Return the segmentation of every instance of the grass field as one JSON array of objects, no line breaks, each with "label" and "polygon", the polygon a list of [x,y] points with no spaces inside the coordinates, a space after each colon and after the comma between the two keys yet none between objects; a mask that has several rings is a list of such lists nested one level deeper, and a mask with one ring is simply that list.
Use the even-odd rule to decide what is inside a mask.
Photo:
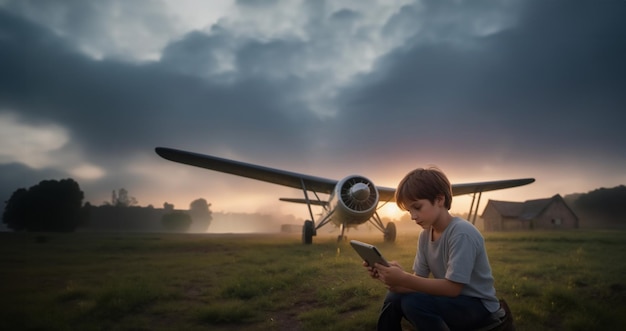
[{"label": "grass field", "polygon": [[[299,235],[235,235],[115,234],[32,234],[0,233],[0,330],[357,330],[373,330],[385,289],[377,282],[370,279],[361,268],[359,259],[346,242],[336,243],[335,237],[316,237],[312,246],[301,245]],[[517,330],[626,330],[626,232],[560,232],[485,234],[499,296],[506,299],[513,312]],[[399,237],[395,245],[383,244],[381,236],[352,235],[354,239],[366,240],[378,245],[388,259],[398,261],[408,269],[412,265],[417,233]]]}]

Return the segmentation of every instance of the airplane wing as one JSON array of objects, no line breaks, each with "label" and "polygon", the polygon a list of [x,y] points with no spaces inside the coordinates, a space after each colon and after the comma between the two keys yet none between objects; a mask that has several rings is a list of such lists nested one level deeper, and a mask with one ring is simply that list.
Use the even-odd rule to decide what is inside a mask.
[{"label": "airplane wing", "polygon": [[[516,179],[480,182],[457,184],[451,184],[453,196],[497,190],[526,185],[535,181],[535,178],[525,178],[521,179]],[[378,188],[381,199],[392,202],[395,201],[395,188],[376,187]]]},{"label": "airplane wing", "polygon": [[453,195],[460,195],[490,191],[503,189],[526,185],[534,182],[536,180],[533,178],[525,178],[521,179],[515,179],[494,181],[482,182],[471,183],[457,184],[453,184],[452,187]]},{"label": "airplane wing", "polygon": [[[307,190],[329,194],[333,191],[338,181],[329,179],[282,170],[201,154],[158,146],[155,150],[157,154],[164,158],[172,161],[222,172],[294,188],[302,189],[303,182]],[[453,195],[460,195],[490,191],[520,186],[532,183],[536,179],[530,178],[518,179],[457,184],[452,184]],[[379,193],[380,201],[394,202],[395,188],[377,186]],[[297,199],[284,198],[291,202],[302,202]]]},{"label": "airplane wing", "polygon": [[330,204],[326,201],[312,200],[308,200],[297,198],[279,198],[280,201],[305,204],[309,203],[312,205],[323,206],[327,206]]},{"label": "airplane wing", "polygon": [[217,171],[285,186],[303,190],[303,182],[307,190],[329,194],[333,191],[338,181],[324,178],[276,169],[217,157],[185,151],[161,147],[157,147],[155,150],[157,154],[164,158],[172,161]]}]

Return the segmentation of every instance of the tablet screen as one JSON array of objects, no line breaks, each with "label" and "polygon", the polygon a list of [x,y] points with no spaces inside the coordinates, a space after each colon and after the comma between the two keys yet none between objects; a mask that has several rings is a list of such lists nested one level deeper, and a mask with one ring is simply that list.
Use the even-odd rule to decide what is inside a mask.
[{"label": "tablet screen", "polygon": [[389,266],[388,262],[384,258],[375,246],[362,242],[355,240],[351,240],[350,243],[351,245],[361,257],[365,261],[369,264],[368,265],[373,267],[375,263],[378,263],[385,266]]}]

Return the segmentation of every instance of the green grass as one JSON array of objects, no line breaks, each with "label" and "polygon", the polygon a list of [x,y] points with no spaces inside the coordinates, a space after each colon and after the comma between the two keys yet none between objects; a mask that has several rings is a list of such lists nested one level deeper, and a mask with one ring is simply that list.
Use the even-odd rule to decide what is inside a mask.
[{"label": "green grass", "polygon": [[[299,235],[256,235],[92,234],[44,234],[0,233],[0,330],[326,330],[374,330],[378,312],[385,290],[378,282],[371,280],[361,268],[359,259],[346,242],[336,243],[334,237],[316,237],[312,246],[301,245]],[[486,241],[499,296],[506,299],[514,314],[517,330],[626,330],[626,232],[568,231],[485,234]],[[382,243],[382,236],[369,237],[359,234],[358,238],[377,244],[387,258],[398,261],[408,269],[412,265],[417,234],[399,236],[396,245]]]}]

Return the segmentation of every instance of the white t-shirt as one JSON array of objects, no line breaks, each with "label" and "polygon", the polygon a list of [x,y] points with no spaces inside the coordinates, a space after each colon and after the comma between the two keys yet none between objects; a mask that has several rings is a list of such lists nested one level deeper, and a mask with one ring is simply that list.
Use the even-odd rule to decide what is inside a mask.
[{"label": "white t-shirt", "polygon": [[495,294],[494,281],[484,243],[484,239],[480,233],[471,223],[455,216],[437,240],[432,241],[432,230],[428,229],[422,232],[419,237],[417,251],[413,267],[415,274],[427,278],[431,273],[435,279],[445,279],[464,284],[461,294],[468,296],[480,298],[488,311],[495,312],[499,307],[499,302]]}]

